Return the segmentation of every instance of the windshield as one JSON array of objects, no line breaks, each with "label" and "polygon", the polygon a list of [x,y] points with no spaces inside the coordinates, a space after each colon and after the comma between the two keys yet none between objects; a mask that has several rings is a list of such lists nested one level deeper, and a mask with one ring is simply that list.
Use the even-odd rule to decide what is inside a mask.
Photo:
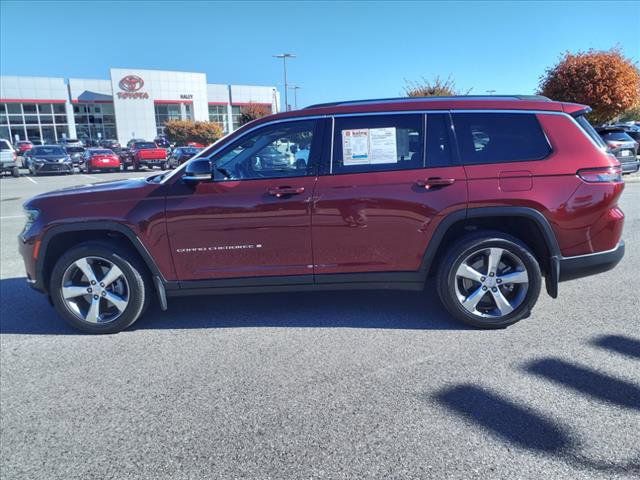
[{"label": "windshield", "polygon": [[151,142],[139,142],[134,145],[135,148],[140,149],[150,149],[157,148],[157,146],[155,143]]},{"label": "windshield", "polygon": [[184,154],[194,155],[202,150],[202,148],[191,147],[188,147],[184,148],[180,148],[179,151]]},{"label": "windshield", "polygon": [[67,147],[66,149],[67,153],[82,153],[84,150],[84,148],[80,147]]},{"label": "windshield", "polygon": [[93,150],[91,151],[91,155],[111,155],[114,153],[110,150],[106,149],[103,149],[99,150]]},{"label": "windshield", "polygon": [[62,147],[52,146],[51,147],[45,146],[41,146],[35,147],[31,150],[32,155],[65,155],[65,151]]},{"label": "windshield", "polygon": [[611,140],[629,142],[633,141],[633,140],[627,133],[617,131],[619,132],[603,132],[603,137],[607,140]]}]

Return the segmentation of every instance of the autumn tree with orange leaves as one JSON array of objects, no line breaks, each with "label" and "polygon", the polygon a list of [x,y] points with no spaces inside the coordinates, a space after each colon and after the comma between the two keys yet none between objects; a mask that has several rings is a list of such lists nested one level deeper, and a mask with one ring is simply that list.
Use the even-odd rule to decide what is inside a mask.
[{"label": "autumn tree with orange leaves", "polygon": [[268,115],[272,113],[269,105],[254,103],[249,103],[240,109],[241,114],[240,119],[240,125],[243,125],[249,122],[263,117]]},{"label": "autumn tree with orange leaves", "polygon": [[558,64],[548,69],[540,79],[539,93],[554,100],[579,103],[589,105],[593,110],[589,117],[592,122],[601,123],[609,121],[619,116],[636,105],[640,102],[640,72],[636,64],[622,54],[618,47],[607,51],[598,51],[590,50],[586,52],[571,53],[567,52],[561,58]]}]

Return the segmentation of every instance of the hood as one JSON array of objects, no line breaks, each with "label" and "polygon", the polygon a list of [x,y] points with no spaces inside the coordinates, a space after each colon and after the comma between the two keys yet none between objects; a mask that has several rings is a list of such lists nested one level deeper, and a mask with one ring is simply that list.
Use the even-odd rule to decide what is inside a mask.
[{"label": "hood", "polygon": [[[51,191],[33,197],[24,204],[26,206],[49,199],[59,197],[63,197],[82,196],[91,197],[95,196],[95,200],[109,197],[113,199],[114,197],[127,198],[129,193],[133,196],[137,196],[139,189],[148,188],[152,185],[157,188],[158,184],[149,183],[143,178],[135,178],[133,179],[107,181],[69,187]],[[107,194],[106,196],[99,194]]]}]

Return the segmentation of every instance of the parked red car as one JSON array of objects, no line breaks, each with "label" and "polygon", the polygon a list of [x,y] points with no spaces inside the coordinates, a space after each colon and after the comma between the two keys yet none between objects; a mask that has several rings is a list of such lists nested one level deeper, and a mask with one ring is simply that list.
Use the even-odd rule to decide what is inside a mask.
[{"label": "parked red car", "polygon": [[82,155],[82,162],[79,166],[80,170],[89,173],[100,171],[119,171],[121,168],[121,162],[119,157],[112,150],[101,148],[88,148]]},{"label": "parked red car", "polygon": [[30,141],[18,141],[16,144],[16,152],[18,156],[22,156],[25,153],[33,148],[33,143]]},{"label": "parked red car", "polygon": [[26,202],[27,223],[19,241],[30,285],[49,296],[59,314],[80,330],[97,333],[120,331],[133,323],[152,300],[166,310],[168,296],[365,288],[414,290],[435,289],[448,312],[457,319],[479,328],[502,328],[530,316],[544,281],[548,295],[557,298],[559,282],[612,269],[624,255],[622,236],[624,216],[617,203],[624,187],[619,161],[609,153],[584,115],[591,110],[583,105],[550,101],[543,97],[436,97],[340,102],[270,116],[249,123],[173,171],[141,179],[120,180],[40,195]]}]

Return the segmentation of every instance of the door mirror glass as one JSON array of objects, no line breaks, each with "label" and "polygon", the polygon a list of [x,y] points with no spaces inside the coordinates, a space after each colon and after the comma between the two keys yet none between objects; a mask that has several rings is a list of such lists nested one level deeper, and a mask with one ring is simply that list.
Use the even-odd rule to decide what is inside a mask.
[{"label": "door mirror glass", "polygon": [[184,182],[193,183],[197,183],[205,181],[212,181],[212,173],[211,162],[207,159],[198,159],[189,163],[186,167],[182,178]]}]

